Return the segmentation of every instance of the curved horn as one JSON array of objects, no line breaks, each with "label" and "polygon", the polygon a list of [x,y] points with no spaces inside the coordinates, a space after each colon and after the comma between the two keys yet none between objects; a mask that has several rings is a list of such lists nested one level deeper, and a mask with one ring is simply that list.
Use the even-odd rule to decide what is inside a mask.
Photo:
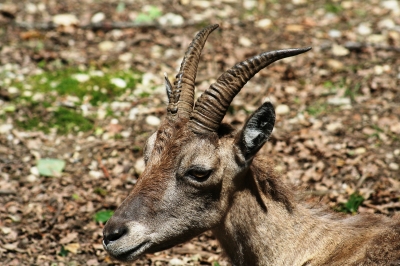
[{"label": "curved horn", "polygon": [[189,117],[189,116],[193,109],[194,101],[194,87],[198,64],[202,50],[209,34],[216,29],[220,25],[216,24],[207,27],[202,30],[196,35],[185,54],[179,72],[176,76],[176,80],[174,83],[174,87],[172,90],[168,90],[168,84],[167,85],[167,89],[169,100],[169,104],[167,108],[168,116],[178,113],[182,117]]},{"label": "curved horn", "polygon": [[190,126],[194,132],[213,132],[217,130],[226,112],[226,111],[233,99],[246,83],[258,72],[270,64],[280,59],[297,55],[309,51],[311,47],[306,48],[290,49],[273,51],[260,54],[235,65],[235,66],[221,75],[214,84],[211,85],[199,98],[196,103],[190,119]]}]

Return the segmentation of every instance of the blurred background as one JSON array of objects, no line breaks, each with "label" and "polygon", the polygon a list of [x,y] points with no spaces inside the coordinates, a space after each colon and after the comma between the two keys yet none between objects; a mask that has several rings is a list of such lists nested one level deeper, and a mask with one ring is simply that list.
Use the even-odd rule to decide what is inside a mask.
[{"label": "blurred background", "polygon": [[[320,202],[335,210],[351,214],[358,212],[373,212],[391,215],[400,211],[400,4],[397,0],[330,1],[285,0],[281,1],[222,0],[216,1],[148,1],[56,0],[16,1],[3,0],[0,5],[0,260],[2,265],[120,265],[107,256],[101,245],[103,225],[133,187],[144,167],[142,151],[145,140],[158,126],[166,113],[166,97],[163,76],[165,72],[173,81],[187,47],[196,33],[207,25],[218,23],[221,27],[211,34],[203,50],[197,76],[196,95],[200,94],[225,71],[242,60],[268,50],[313,46],[310,52],[275,63],[255,76],[234,100],[224,120],[238,128],[265,99],[270,99],[276,107],[277,120],[273,136],[261,152],[274,160],[283,180],[306,190],[306,200],[313,204]],[[230,265],[211,233],[206,233],[189,242],[166,251],[147,255],[137,261],[137,265]]]}]

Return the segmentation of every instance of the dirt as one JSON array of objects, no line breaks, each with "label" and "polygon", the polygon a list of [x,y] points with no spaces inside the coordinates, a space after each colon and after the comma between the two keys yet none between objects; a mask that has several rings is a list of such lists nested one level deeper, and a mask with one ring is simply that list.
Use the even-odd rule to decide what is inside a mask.
[{"label": "dirt", "polygon": [[[363,201],[356,212],[372,212],[390,216],[400,212],[400,13],[397,1],[318,1],[312,5],[304,1],[172,1],[62,1],[7,1],[0,4],[0,65],[3,71],[10,69],[23,80],[43,69],[50,72],[59,67],[132,69],[147,74],[140,85],[157,87],[149,97],[123,96],[130,106],[120,107],[114,115],[95,120],[95,126],[103,131],[73,132],[65,135],[35,130],[23,130],[18,125],[19,116],[41,116],[18,101],[13,112],[4,111],[5,106],[16,101],[3,74],[0,86],[0,124],[12,126],[0,132],[0,261],[2,265],[121,265],[108,256],[101,245],[103,223],[95,220],[93,215],[103,210],[115,210],[133,187],[141,171],[142,150],[145,140],[157,127],[157,117],[163,119],[166,113],[166,97],[162,89],[164,71],[171,77],[175,75],[186,48],[197,31],[207,25],[217,23],[221,28],[210,36],[201,56],[196,85],[198,93],[204,91],[221,73],[242,60],[268,50],[312,46],[309,53],[275,63],[255,76],[243,89],[234,101],[225,121],[239,128],[249,114],[268,98],[276,105],[277,120],[272,138],[260,152],[274,159],[284,181],[294,183],[308,194],[307,201],[324,203],[337,210],[346,206],[352,195],[362,196]],[[143,256],[135,265],[230,265],[212,234],[207,232],[186,243],[162,252]],[[66,167],[58,177],[48,177],[37,174],[36,163],[41,158],[57,158],[66,161]],[[70,24],[65,17],[60,25],[51,21],[61,14],[74,15]],[[169,13],[180,15],[167,24],[160,18]],[[133,120],[128,117],[133,108],[141,109]],[[140,16],[147,18],[146,22],[138,23]],[[60,103],[64,96],[56,96]]]}]

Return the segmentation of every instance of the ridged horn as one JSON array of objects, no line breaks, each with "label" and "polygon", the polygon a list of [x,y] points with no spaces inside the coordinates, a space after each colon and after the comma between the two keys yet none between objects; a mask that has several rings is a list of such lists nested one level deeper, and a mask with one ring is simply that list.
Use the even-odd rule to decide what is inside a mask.
[{"label": "ridged horn", "polygon": [[169,92],[168,86],[169,81],[166,79],[168,96],[169,98],[169,104],[167,108],[168,116],[171,116],[178,113],[180,117],[189,117],[189,116],[193,109],[194,101],[194,87],[198,64],[203,47],[210,33],[220,26],[216,24],[207,27],[200,31],[195,37],[188,48],[182,61],[179,72],[176,76],[176,80],[174,83],[174,87]]},{"label": "ridged horn", "polygon": [[263,53],[246,60],[237,64],[232,68],[221,75],[198,99],[196,103],[190,119],[189,124],[193,131],[198,133],[203,132],[213,132],[217,131],[224,116],[229,106],[233,99],[247,82],[258,72],[270,64],[280,59],[297,55],[309,51],[311,47],[303,48],[279,50]]}]

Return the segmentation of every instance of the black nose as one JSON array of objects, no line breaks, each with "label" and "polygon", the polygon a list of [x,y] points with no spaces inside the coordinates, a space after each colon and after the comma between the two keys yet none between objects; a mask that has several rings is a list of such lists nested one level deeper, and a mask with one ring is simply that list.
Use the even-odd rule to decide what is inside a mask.
[{"label": "black nose", "polygon": [[117,225],[112,223],[106,225],[103,231],[103,237],[104,245],[108,246],[107,245],[112,241],[115,241],[119,239],[128,232],[128,230],[126,226],[124,225],[117,227]]}]

